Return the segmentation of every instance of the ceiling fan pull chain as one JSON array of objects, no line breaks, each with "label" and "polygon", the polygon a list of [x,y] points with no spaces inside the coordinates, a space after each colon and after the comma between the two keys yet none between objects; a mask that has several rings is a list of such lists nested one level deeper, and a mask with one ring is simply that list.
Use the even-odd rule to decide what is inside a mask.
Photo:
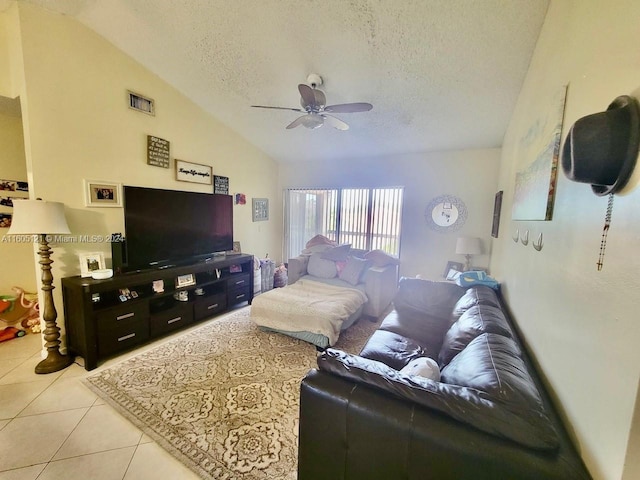
[{"label": "ceiling fan pull chain", "polygon": [[605,223],[603,229],[597,266],[598,271],[602,270],[606,245],[607,237],[611,222],[611,218],[613,205],[614,194],[610,193],[608,200],[608,204],[605,217]]}]

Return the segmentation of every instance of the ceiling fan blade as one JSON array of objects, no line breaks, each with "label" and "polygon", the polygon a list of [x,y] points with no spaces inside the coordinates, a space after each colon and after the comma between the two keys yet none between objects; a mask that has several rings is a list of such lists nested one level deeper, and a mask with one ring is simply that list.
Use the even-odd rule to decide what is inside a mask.
[{"label": "ceiling fan blade", "polygon": [[297,127],[298,126],[303,124],[303,121],[307,115],[302,115],[286,126],[286,129],[292,129]]},{"label": "ceiling fan blade", "polygon": [[326,120],[326,121],[329,125],[339,130],[348,130],[350,126],[341,120],[331,115],[325,114],[324,113],[320,115]]},{"label": "ceiling fan blade", "polygon": [[303,84],[299,84],[298,89],[302,98],[302,104],[305,110],[307,106],[312,107],[312,108],[316,106],[316,97],[312,88],[307,85]]},{"label": "ceiling fan blade", "polygon": [[255,105],[251,105],[251,107],[256,108],[276,109],[287,110],[299,112],[304,112],[304,110],[296,108],[282,107],[267,106]]},{"label": "ceiling fan blade", "polygon": [[323,109],[327,112],[338,113],[352,113],[369,111],[374,107],[368,103],[348,103],[346,104],[341,104],[328,106]]}]

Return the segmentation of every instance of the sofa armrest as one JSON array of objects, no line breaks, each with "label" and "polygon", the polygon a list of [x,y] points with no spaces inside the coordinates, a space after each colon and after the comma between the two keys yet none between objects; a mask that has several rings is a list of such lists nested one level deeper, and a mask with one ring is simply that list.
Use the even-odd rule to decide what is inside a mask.
[{"label": "sofa armrest", "polygon": [[398,274],[398,269],[397,265],[388,265],[384,267],[369,267],[364,274],[363,279],[365,286],[365,292],[368,298],[368,302],[364,306],[363,314],[374,317],[378,317],[383,314],[391,302],[397,290]]},{"label": "sofa armrest", "polygon": [[307,256],[297,256],[289,259],[288,264],[288,284],[292,284],[296,282],[302,276],[307,274],[307,268],[309,257]]}]

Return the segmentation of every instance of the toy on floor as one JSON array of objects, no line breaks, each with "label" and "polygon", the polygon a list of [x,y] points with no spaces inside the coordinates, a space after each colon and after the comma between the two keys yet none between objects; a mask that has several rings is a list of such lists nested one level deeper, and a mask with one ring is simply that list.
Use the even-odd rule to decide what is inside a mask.
[{"label": "toy on floor", "polygon": [[[21,328],[30,329],[34,333],[41,332],[39,314],[39,307],[37,294],[27,292],[23,289],[19,287],[11,287],[15,293],[14,297],[5,296],[0,302],[0,320],[9,326],[20,324]],[[6,303],[10,304],[8,307]]]},{"label": "toy on floor", "polygon": [[0,343],[15,338],[24,336],[27,333],[14,327],[7,327],[0,331]]}]

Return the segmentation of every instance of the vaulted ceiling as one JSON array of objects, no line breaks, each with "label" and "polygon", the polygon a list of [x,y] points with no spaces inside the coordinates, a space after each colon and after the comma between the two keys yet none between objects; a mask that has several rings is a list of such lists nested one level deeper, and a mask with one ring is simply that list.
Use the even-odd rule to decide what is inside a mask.
[{"label": "vaulted ceiling", "polygon": [[[434,151],[500,147],[532,55],[550,0],[131,0],[22,0],[72,17],[98,33],[278,161],[313,161]],[[300,114],[293,111],[250,108],[253,104],[300,108],[299,83],[305,83],[310,72],[321,75],[328,104],[368,102],[374,105],[370,112],[335,114],[351,126],[348,131],[338,131],[326,125],[319,129],[284,128]]]}]

